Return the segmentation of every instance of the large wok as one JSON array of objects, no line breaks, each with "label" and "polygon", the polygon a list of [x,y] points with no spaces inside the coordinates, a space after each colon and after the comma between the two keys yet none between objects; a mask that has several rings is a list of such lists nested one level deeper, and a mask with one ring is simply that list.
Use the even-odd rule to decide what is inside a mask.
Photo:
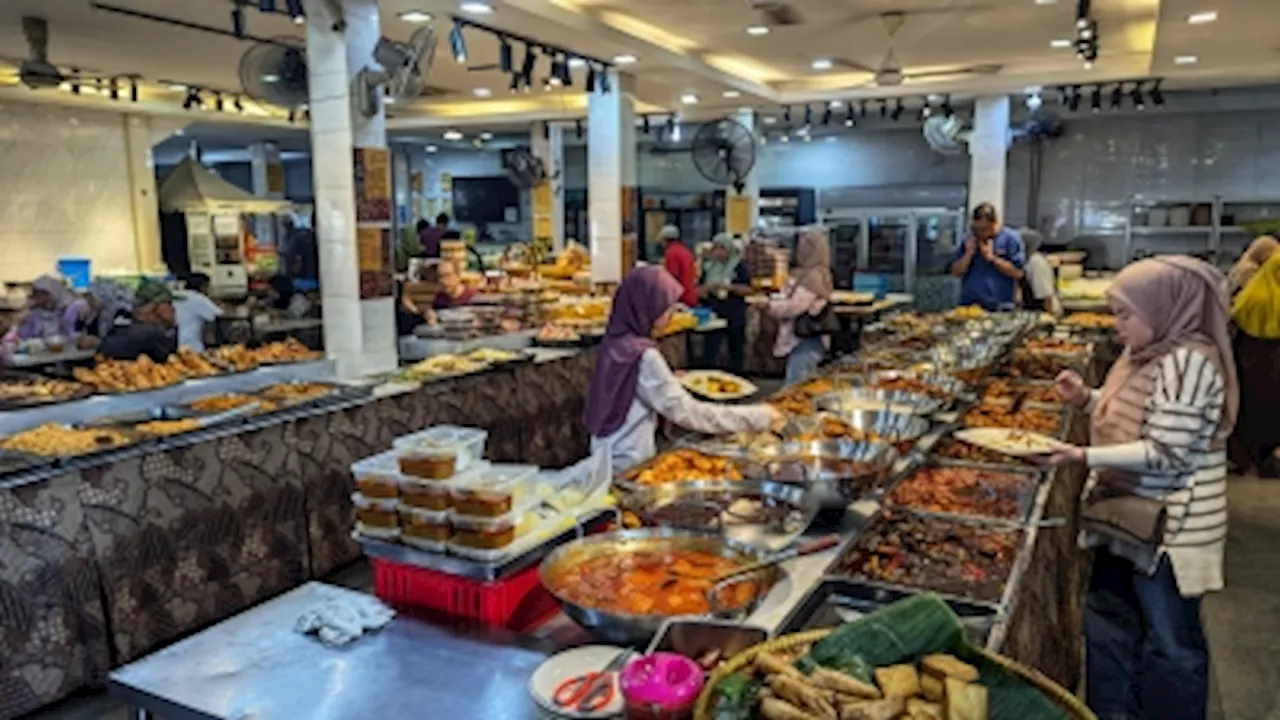
[{"label": "large wok", "polygon": [[[675,616],[659,614],[643,615],[607,611],[581,605],[566,598],[558,589],[558,579],[566,570],[583,562],[602,556],[668,549],[698,550],[737,560],[744,565],[765,559],[765,553],[715,535],[668,528],[649,528],[620,531],[578,539],[560,547],[543,560],[539,570],[540,580],[559,602],[566,614],[601,639],[622,644],[642,642],[652,637],[666,620]],[[778,570],[775,565],[754,574],[757,589],[755,598],[742,608],[712,612],[710,616],[730,620],[741,620],[757,608],[777,580]]]}]

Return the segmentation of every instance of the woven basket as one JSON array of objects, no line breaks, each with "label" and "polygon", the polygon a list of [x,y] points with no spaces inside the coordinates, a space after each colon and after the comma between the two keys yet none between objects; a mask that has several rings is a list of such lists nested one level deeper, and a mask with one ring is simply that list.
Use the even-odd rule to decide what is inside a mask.
[{"label": "woven basket", "polygon": [[[790,650],[796,646],[815,643],[832,632],[832,628],[823,628],[788,635],[759,644],[742,651],[715,670],[701,692],[695,707],[694,720],[711,720],[711,705],[715,688],[726,676],[742,670],[752,663],[758,653]],[[1096,716],[1077,698],[1036,670],[1008,658],[979,648],[974,648],[982,656],[1037,688],[1054,702],[1073,720],[1098,720]]]}]

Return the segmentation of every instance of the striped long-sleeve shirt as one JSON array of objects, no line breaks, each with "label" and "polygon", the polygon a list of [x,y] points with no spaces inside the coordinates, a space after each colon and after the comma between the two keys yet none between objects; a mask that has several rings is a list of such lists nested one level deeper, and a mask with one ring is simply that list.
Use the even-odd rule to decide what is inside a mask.
[{"label": "striped long-sleeve shirt", "polygon": [[[1092,446],[1085,452],[1089,467],[1131,471],[1139,481],[1134,493],[1163,501],[1167,508],[1167,528],[1162,546],[1155,551],[1090,534],[1083,537],[1087,546],[1108,545],[1112,552],[1131,559],[1137,567],[1153,573],[1161,555],[1168,555],[1182,595],[1194,596],[1223,588],[1223,556],[1227,530],[1226,455],[1214,440],[1225,408],[1225,382],[1220,370],[1199,351],[1181,347],[1139,371],[1140,376],[1115,398],[1117,409],[1141,420],[1141,440],[1109,446]],[[1096,471],[1085,487],[1086,498],[1098,481]]]}]

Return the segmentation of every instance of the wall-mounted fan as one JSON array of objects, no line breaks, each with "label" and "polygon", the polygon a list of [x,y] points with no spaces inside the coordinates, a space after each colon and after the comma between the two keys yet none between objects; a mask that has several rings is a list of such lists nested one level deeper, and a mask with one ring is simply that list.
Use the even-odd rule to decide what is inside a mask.
[{"label": "wall-mounted fan", "polygon": [[784,0],[747,0],[748,7],[760,13],[759,24],[766,27],[774,27],[798,25],[804,23],[804,18],[793,6]]},{"label": "wall-mounted fan", "polygon": [[528,148],[519,147],[508,150],[504,150],[502,154],[502,162],[505,173],[510,180],[517,188],[526,189],[534,187],[547,178],[546,168],[542,160],[531,152]]},{"label": "wall-mounted fan", "polygon": [[879,66],[874,68],[853,60],[842,58],[833,59],[833,64],[871,74],[873,79],[861,86],[888,87],[900,86],[905,82],[926,80],[937,81],[950,77],[966,75],[989,75],[999,73],[1004,67],[997,64],[982,64],[935,71],[914,71],[904,68],[896,56],[894,42],[898,33],[906,22],[906,14],[902,12],[889,12],[878,15],[888,37],[889,47]]},{"label": "wall-mounted fan", "polygon": [[951,155],[960,154],[966,147],[971,133],[964,127],[963,121],[956,115],[945,117],[935,115],[926,119],[923,125],[923,134],[926,141],[933,150],[942,154]]},{"label": "wall-mounted fan", "polygon": [[703,124],[694,136],[690,152],[695,166],[703,177],[716,184],[732,186],[740,193],[755,162],[756,156],[756,140],[750,130],[733,119],[724,118]]},{"label": "wall-mounted fan", "polygon": [[353,97],[358,111],[366,117],[373,117],[381,107],[379,93],[383,93],[395,102],[402,102],[414,99],[423,93],[426,77],[429,73],[434,59],[437,39],[434,29],[428,25],[414,31],[407,43],[398,42],[385,37],[381,38],[375,49],[373,59],[382,69],[366,67],[359,72],[353,82]]},{"label": "wall-mounted fan", "polygon": [[245,94],[258,101],[290,109],[301,107],[308,102],[308,77],[306,53],[295,38],[279,38],[276,42],[255,44],[242,56],[238,69],[240,82]]},{"label": "wall-mounted fan", "polygon": [[33,89],[52,87],[57,87],[65,79],[60,70],[48,60],[48,48],[49,34],[46,20],[34,17],[22,17],[23,33],[28,45],[28,56],[21,63],[18,70],[18,76],[23,84]]}]

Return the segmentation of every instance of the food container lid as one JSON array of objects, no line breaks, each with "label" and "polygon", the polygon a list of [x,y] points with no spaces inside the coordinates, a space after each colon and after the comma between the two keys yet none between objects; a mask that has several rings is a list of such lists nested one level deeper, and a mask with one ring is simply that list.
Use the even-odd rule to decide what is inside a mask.
[{"label": "food container lid", "polygon": [[401,515],[411,515],[418,521],[422,523],[437,524],[449,524],[451,519],[451,514],[449,510],[434,510],[401,504],[398,509]]},{"label": "food container lid", "polygon": [[495,517],[484,517],[468,515],[462,515],[450,510],[450,521],[455,529],[496,533],[517,527],[520,523],[521,516],[528,511],[528,508],[517,508],[503,516]]},{"label": "food container lid", "polygon": [[400,482],[403,478],[398,463],[398,454],[392,450],[357,461],[350,466],[352,474],[356,476],[370,476],[383,478],[391,482]]},{"label": "food container lid", "polygon": [[364,523],[356,522],[356,533],[365,537],[386,540],[393,540],[398,539],[401,535],[401,531],[399,527],[384,528],[365,525]]},{"label": "food container lid", "polygon": [[419,491],[424,491],[443,494],[447,494],[455,481],[453,478],[441,480],[437,480],[422,478],[406,475],[401,475],[399,482],[401,490],[406,492]]},{"label": "food container lid", "polygon": [[371,509],[386,512],[395,512],[399,506],[399,502],[397,498],[384,499],[367,497],[361,493],[356,492],[351,494],[351,499],[354,505],[359,509]]},{"label": "food container lid", "polygon": [[531,489],[533,480],[537,474],[538,468],[532,465],[497,463],[483,463],[470,469],[462,475],[455,477],[451,486],[455,492],[464,493],[469,490],[497,492],[517,490],[523,483],[525,490]]}]

